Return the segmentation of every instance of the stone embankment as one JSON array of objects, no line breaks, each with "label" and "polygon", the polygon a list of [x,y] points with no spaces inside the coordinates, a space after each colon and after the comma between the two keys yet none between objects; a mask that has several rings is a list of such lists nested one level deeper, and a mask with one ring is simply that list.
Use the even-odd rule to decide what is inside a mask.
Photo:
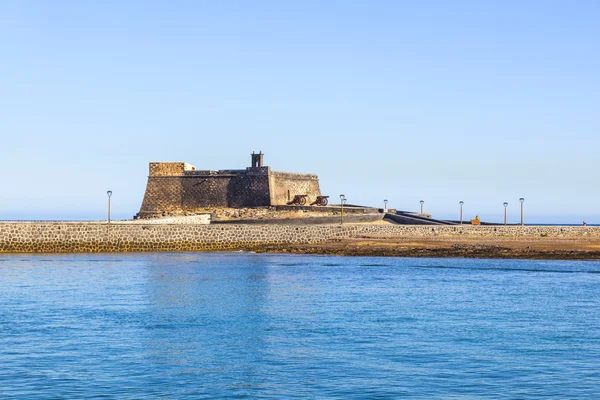
[{"label": "stone embankment", "polygon": [[600,227],[519,226],[423,226],[358,224],[297,226],[291,225],[240,225],[144,224],[71,222],[53,223],[8,223],[0,223],[0,253],[25,253],[119,252],[176,251],[253,250],[258,250],[267,246],[312,244],[352,238],[385,238],[390,240],[399,239],[432,237],[461,238],[467,237],[512,238],[528,240],[565,239],[590,240],[600,242]]}]

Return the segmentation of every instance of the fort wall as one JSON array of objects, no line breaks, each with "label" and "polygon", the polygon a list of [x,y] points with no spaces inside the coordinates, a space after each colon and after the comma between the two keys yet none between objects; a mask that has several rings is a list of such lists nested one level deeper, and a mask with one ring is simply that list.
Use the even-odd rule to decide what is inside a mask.
[{"label": "fort wall", "polygon": [[280,172],[273,171],[268,167],[262,165],[262,153],[252,155],[252,166],[246,169],[213,171],[209,170],[198,170],[192,165],[182,162],[152,162],[149,166],[149,174],[145,194],[138,217],[147,218],[159,216],[201,212],[208,208],[230,207],[235,208],[268,206],[288,204],[297,195],[307,195],[307,204],[313,203],[321,194],[317,175]]},{"label": "fort wall", "polygon": [[321,193],[317,175],[280,172],[273,171],[270,175],[270,205],[284,205],[291,201],[296,194],[307,195],[307,204],[312,204]]},{"label": "fort wall", "polygon": [[190,164],[183,162],[151,162],[149,165],[149,176],[183,176],[186,171],[192,171],[196,168]]},{"label": "fort wall", "polygon": [[151,217],[166,214],[172,214],[195,213],[207,208],[226,207],[240,208],[270,205],[269,178],[267,173],[250,173],[221,172],[217,174],[210,174],[205,171],[196,171],[200,173],[186,174],[179,176],[166,176],[160,175],[148,177],[148,181],[140,213],[144,217]]},{"label": "fort wall", "polygon": [[204,177],[200,176],[193,176],[182,178],[182,212],[195,212],[200,209],[218,207],[231,207],[236,208],[258,206],[268,202],[268,176],[264,174],[221,174]]},{"label": "fort wall", "polygon": [[181,213],[183,209],[182,207],[183,201],[183,182],[180,177],[170,176],[159,176],[148,177],[147,186],[141,208],[142,211],[148,215],[160,215],[164,213]]},{"label": "fort wall", "polygon": [[462,236],[483,237],[511,237],[530,240],[544,240],[548,238],[600,240],[600,227],[567,227],[533,226],[519,227],[501,226],[497,227],[477,226],[434,226],[372,225],[365,224],[296,226],[292,225],[185,225],[181,224],[101,223],[73,222],[75,223],[0,223],[0,253],[42,253],[118,252],[179,251],[199,251],[253,249],[266,245],[303,244],[318,243],[330,240],[357,237],[415,238],[436,236],[449,238]]}]

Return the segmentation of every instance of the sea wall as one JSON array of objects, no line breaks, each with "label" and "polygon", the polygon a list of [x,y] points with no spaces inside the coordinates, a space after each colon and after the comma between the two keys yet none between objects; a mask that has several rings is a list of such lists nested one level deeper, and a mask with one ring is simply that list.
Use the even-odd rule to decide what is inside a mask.
[{"label": "sea wall", "polygon": [[600,240],[600,227],[537,227],[428,226],[376,225],[361,224],[296,226],[292,225],[194,225],[172,224],[113,224],[85,222],[77,223],[7,223],[0,223],[0,253],[14,253],[45,252],[49,253],[80,252],[134,252],[157,251],[197,251],[251,249],[266,245],[299,244],[317,243],[329,240],[356,237],[410,237],[445,236],[450,237],[463,235],[486,237],[510,237],[543,240],[547,238],[563,238]]}]

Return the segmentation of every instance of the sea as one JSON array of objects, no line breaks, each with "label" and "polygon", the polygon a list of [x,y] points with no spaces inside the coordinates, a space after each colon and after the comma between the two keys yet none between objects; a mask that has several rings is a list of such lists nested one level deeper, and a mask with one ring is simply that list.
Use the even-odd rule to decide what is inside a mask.
[{"label": "sea", "polygon": [[587,399],[600,398],[600,261],[563,261],[358,257],[233,253],[151,253],[143,254],[0,255],[0,399],[138,399],[145,398],[178,399]]}]

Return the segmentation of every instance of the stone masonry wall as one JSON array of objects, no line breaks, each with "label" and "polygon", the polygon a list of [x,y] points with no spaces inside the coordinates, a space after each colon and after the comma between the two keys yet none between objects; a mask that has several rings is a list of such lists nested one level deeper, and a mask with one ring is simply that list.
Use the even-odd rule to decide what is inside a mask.
[{"label": "stone masonry wall", "polygon": [[141,212],[148,215],[160,215],[164,212],[169,213],[180,213],[182,210],[183,196],[183,181],[180,177],[160,176],[150,176],[148,180],[141,208]]},{"label": "stone masonry wall", "polygon": [[443,236],[448,237],[464,235],[487,237],[516,237],[543,240],[547,237],[556,238],[588,238],[592,240],[600,240],[600,227],[507,227],[441,226],[361,225],[324,225],[302,226],[278,225],[194,225],[166,224],[162,225],[142,224],[84,223],[0,223],[0,253],[115,252],[178,251],[199,251],[245,249],[255,246],[278,244],[303,244],[323,242],[331,239],[368,236],[407,237]]},{"label": "stone masonry wall", "polygon": [[182,180],[183,184],[183,201],[182,206],[184,211],[193,212],[198,209],[214,207],[230,207],[237,208],[268,205],[269,198],[268,193],[268,176],[265,174],[258,174],[244,173],[246,174],[229,175],[223,174],[204,177],[186,177]]},{"label": "stone masonry wall", "polygon": [[285,205],[297,194],[307,194],[307,205],[313,202],[321,194],[317,175],[279,172],[271,171],[269,167],[248,168],[244,170],[199,171],[189,164],[181,162],[169,162],[167,163],[150,163],[150,171],[139,217],[148,218],[169,214],[196,213],[207,208],[229,207],[236,208],[278,205]]},{"label": "stone masonry wall", "polygon": [[163,212],[178,214],[185,213],[196,213],[205,208],[222,207],[229,207],[238,208],[270,205],[268,175],[260,174],[245,173],[243,174],[189,175],[178,177],[156,176],[149,176],[145,194],[140,213],[142,217],[160,216]]},{"label": "stone masonry wall", "polygon": [[194,212],[199,209],[209,207],[224,207],[228,202],[227,193],[231,183],[236,177],[232,175],[218,175],[216,176],[194,177],[186,177],[181,179],[182,183],[182,211]]},{"label": "stone masonry wall", "polygon": [[183,162],[151,162],[149,165],[149,176],[180,176],[184,175],[185,171],[191,171],[195,170],[195,167],[187,163]]},{"label": "stone masonry wall", "polygon": [[293,199],[295,195],[308,195],[306,204],[309,205],[315,201],[317,196],[321,195],[319,183],[317,175],[307,174],[289,173],[272,171],[269,179],[271,188],[270,195],[270,199],[271,205],[285,205]]}]

